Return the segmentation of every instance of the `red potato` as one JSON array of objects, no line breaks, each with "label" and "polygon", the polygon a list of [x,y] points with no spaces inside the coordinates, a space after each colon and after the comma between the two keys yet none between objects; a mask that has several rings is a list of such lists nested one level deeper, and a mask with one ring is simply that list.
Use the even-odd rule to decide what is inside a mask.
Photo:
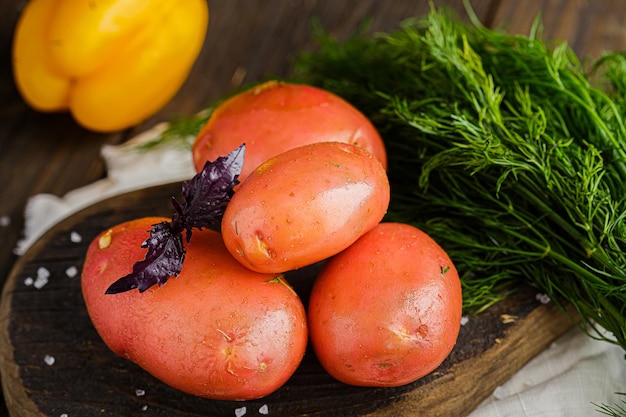
[{"label": "red potato", "polygon": [[357,146],[334,142],[321,142],[292,149],[270,159],[257,168],[241,185],[230,201],[223,216],[221,229],[225,245],[234,257],[247,267],[255,271],[277,273],[300,268],[327,258],[343,250],[381,221],[388,207],[390,196],[389,182],[382,164],[368,152]]},{"label": "red potato", "polygon": [[462,309],[462,296],[460,279],[454,265],[442,248],[425,233],[409,225],[397,223],[381,223],[348,248],[327,262],[314,283],[310,297],[308,312],[310,341],[319,360],[328,373],[338,380],[352,385],[383,387],[399,386],[415,381],[436,369],[450,353],[455,345],[460,328]]},{"label": "red potato", "polygon": [[219,400],[244,400],[266,396],[284,384],[297,368],[305,352],[307,341],[307,328],[304,308],[299,298],[280,276],[273,274],[261,274],[248,270],[232,258],[225,248],[219,233],[206,229],[194,232],[180,275],[167,281],[162,287],[154,286],[142,293],[135,290],[117,294],[104,294],[109,285],[131,271],[133,264],[145,257],[145,249],[140,248],[152,225],[166,219],[144,218],[118,225],[96,237],[89,247],[85,260],[82,276],[82,289],[88,312],[95,327],[103,340],[113,352],[134,362],[163,382],[186,393]]},{"label": "red potato", "polygon": [[246,156],[239,180],[243,181],[253,169],[271,157],[293,148],[307,144],[325,141],[342,142],[360,146],[374,155],[386,168],[387,160],[384,144],[378,132],[372,124],[363,114],[350,104],[334,94],[312,86],[271,81],[235,95],[217,107],[197,136],[192,148],[193,159],[196,170],[200,172],[207,160],[214,160],[221,155],[225,155],[233,149],[246,142]]}]

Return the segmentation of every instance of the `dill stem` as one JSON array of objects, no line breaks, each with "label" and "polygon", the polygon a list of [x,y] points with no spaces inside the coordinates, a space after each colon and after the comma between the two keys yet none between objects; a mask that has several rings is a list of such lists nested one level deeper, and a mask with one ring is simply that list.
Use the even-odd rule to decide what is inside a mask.
[{"label": "dill stem", "polygon": [[540,211],[549,216],[551,220],[563,230],[567,236],[572,237],[582,248],[586,257],[589,253],[595,253],[591,249],[587,238],[581,234],[575,226],[558,214],[547,204],[545,199],[539,198],[540,194],[536,191],[534,192],[524,186],[516,186],[516,192],[523,196],[525,200],[532,202],[532,205],[540,209]]}]

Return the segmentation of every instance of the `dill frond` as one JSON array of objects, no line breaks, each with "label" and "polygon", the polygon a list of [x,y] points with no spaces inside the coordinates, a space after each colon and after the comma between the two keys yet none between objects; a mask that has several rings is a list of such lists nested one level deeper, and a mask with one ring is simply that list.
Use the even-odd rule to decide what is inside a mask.
[{"label": "dill frond", "polygon": [[[626,59],[621,55],[607,55],[593,68],[606,82],[607,88],[595,87],[573,51],[564,42],[550,45],[540,39],[541,25],[537,19],[530,36],[514,35],[462,22],[447,10],[433,10],[426,16],[407,20],[394,32],[355,37],[341,43],[318,31],[319,49],[299,55],[292,79],[321,86],[347,99],[367,115],[379,129],[387,146],[392,197],[386,220],[412,223],[428,233],[445,248],[462,276],[465,312],[482,312],[523,284],[534,285],[562,307],[572,305],[583,319],[579,326],[593,337],[626,347],[626,130],[623,122],[626,111]],[[613,337],[606,337],[601,328],[608,330]]]}]

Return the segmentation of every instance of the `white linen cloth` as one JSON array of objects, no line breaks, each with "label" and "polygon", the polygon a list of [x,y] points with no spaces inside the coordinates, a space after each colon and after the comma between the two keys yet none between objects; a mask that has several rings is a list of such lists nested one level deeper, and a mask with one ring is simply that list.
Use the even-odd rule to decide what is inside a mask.
[{"label": "white linen cloth", "polygon": [[84,187],[72,191],[62,197],[44,193],[33,196],[26,204],[24,233],[15,250],[18,255],[22,254],[49,228],[61,220],[76,212],[97,202],[125,192],[162,184],[190,179],[195,173],[193,166],[191,152],[179,146],[158,146],[149,150],[138,150],[138,146],[154,140],[167,128],[167,123],[162,123],[119,146],[104,145],[101,152],[107,168],[107,177]]},{"label": "white linen cloth", "polygon": [[[475,410],[471,413],[470,417],[582,417],[606,415],[599,411],[601,405],[626,407],[626,396],[617,393],[626,393],[626,359],[624,350],[618,346],[592,339],[577,329],[573,329],[553,343],[550,347],[533,359],[507,382],[498,388]],[[155,185],[188,179],[195,175],[189,150],[178,147],[157,147],[147,151],[136,152],[135,145],[151,140],[167,126],[162,124],[122,145],[116,146],[104,146],[101,151],[109,172],[107,178],[73,191],[62,197],[45,194],[36,195],[30,199],[26,207],[24,239],[19,242],[15,253],[22,254],[46,230],[57,222],[75,212],[98,201],[120,193]]]}]

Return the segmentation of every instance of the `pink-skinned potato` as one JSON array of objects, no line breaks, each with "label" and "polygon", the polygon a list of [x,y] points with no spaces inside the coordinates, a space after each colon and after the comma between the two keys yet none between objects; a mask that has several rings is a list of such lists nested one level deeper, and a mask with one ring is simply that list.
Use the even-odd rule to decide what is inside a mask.
[{"label": "pink-skinned potato", "polygon": [[222,235],[226,246],[233,256],[244,265],[253,270],[266,273],[278,273],[301,268],[326,259],[346,248],[382,220],[388,208],[390,197],[390,187],[386,172],[379,160],[362,148],[350,144],[335,142],[320,142],[291,149],[268,160],[255,169],[239,187],[226,208],[221,225]]},{"label": "pink-skinned potato", "polygon": [[137,289],[117,294],[104,294],[108,287],[115,281],[131,272],[134,263],[144,258],[146,249],[139,247],[147,239],[152,225],[167,219],[147,217],[120,224],[104,231],[91,242],[86,255],[81,280],[83,294],[89,316],[102,339],[113,352],[135,363],[161,381],[188,394],[219,400],[246,400],[266,396],[284,384],[297,368],[305,352],[307,341],[307,326],[304,308],[298,296],[280,275],[257,273],[245,268],[228,253],[218,232],[210,230],[194,231],[181,272],[177,278],[172,277],[162,286],[154,286],[141,293]]},{"label": "pink-skinned potato", "polygon": [[271,157],[296,147],[312,143],[325,141],[347,143],[361,147],[374,155],[386,168],[387,156],[383,140],[370,120],[351,104],[333,93],[310,85],[269,81],[235,95],[216,107],[207,122],[197,135],[192,148],[192,156],[196,171],[200,172],[207,160],[212,161],[246,142],[246,156],[239,179],[243,181],[256,167]]},{"label": "pink-skinned potato", "polygon": [[400,223],[382,222],[347,249],[329,260],[324,266],[314,283],[310,296],[308,312],[310,340],[319,361],[329,374],[342,382],[357,386],[391,387],[408,384],[432,372],[446,359],[455,345],[460,328],[462,309],[462,296],[461,283],[455,266],[444,250],[426,233],[410,225]]}]

